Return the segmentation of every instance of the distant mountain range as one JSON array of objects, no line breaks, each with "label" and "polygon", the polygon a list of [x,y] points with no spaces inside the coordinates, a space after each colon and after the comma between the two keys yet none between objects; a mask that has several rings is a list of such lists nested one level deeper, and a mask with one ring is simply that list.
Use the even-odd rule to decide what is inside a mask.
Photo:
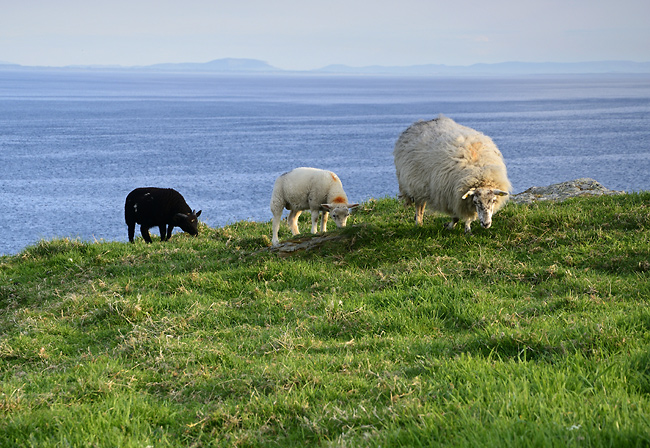
[{"label": "distant mountain range", "polygon": [[246,73],[259,73],[282,72],[282,70],[274,67],[263,61],[254,59],[234,58],[225,58],[203,63],[164,63],[145,66],[92,65],[74,65],[62,67],[34,66],[24,66],[0,61],[0,70],[93,70],[116,71],[183,72]]},{"label": "distant mountain range", "polygon": [[612,61],[605,61],[570,63],[545,63],[509,62],[490,64],[475,64],[467,66],[454,66],[435,64],[404,66],[370,66],[356,67],[344,65],[330,65],[316,70],[300,71],[288,71],[274,67],[263,61],[254,59],[226,58],[203,63],[167,63],[133,67],[92,65],[88,66],[44,67],[26,66],[0,62],[0,70],[93,70],[126,71],[171,72],[234,73],[301,73],[324,74],[369,75],[419,76],[525,75],[548,74],[650,74],[650,62]]},{"label": "distant mountain range", "polygon": [[203,63],[169,63],[157,64],[144,67],[140,67],[143,69],[159,71],[183,71],[206,72],[277,72],[281,70],[270,65],[266,62],[254,59],[230,58],[225,58]]},{"label": "distant mountain range", "polygon": [[324,73],[375,74],[398,75],[507,75],[544,74],[587,74],[596,73],[600,74],[611,73],[650,73],[650,62],[641,63],[626,61],[599,61],[595,62],[569,63],[544,63],[510,62],[487,64],[475,64],[467,66],[452,66],[435,64],[408,66],[377,66],[353,67],[342,65],[331,65],[318,70],[318,72]]}]

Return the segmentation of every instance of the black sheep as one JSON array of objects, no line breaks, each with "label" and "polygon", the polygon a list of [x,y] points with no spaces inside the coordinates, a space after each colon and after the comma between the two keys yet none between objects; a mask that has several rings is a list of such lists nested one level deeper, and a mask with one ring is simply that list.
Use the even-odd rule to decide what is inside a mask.
[{"label": "black sheep", "polygon": [[174,226],[179,227],[184,231],[194,236],[198,234],[198,218],[202,211],[195,212],[189,207],[181,194],[174,189],[149,187],[150,188],[138,188],[132,191],[127,195],[125,205],[125,220],[128,227],[129,242],[134,242],[135,225],[139,223],[142,236],[147,243],[152,242],[149,233],[149,229],[155,226],[159,227],[161,242],[170,239]]}]

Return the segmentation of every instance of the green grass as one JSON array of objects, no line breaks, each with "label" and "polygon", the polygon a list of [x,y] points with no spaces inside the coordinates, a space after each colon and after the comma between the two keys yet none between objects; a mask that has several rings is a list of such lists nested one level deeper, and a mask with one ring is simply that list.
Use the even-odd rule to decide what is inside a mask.
[{"label": "green grass", "polygon": [[[203,226],[197,239],[179,233],[166,243],[89,243],[67,239],[41,242],[16,255],[0,258],[0,447],[324,446],[650,446],[650,192],[526,206],[510,204],[496,216],[489,231],[476,226],[470,238],[461,229],[443,230],[444,217],[429,215],[419,229],[412,222],[413,211],[388,198],[364,203],[345,229],[331,231],[347,237],[286,257],[265,250],[271,232],[270,223],[240,222],[217,230]],[[290,237],[285,225],[280,239]]]}]

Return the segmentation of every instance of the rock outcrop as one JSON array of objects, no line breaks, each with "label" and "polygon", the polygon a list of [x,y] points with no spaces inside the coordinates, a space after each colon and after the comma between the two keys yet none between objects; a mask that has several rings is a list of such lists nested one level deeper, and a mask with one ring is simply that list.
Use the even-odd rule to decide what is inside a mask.
[{"label": "rock outcrop", "polygon": [[572,197],[593,196],[624,194],[624,191],[610,190],[606,188],[594,179],[586,178],[580,178],[575,180],[554,184],[544,187],[532,187],[520,193],[511,196],[510,201],[517,203],[521,203],[530,204],[539,201],[561,201]]}]

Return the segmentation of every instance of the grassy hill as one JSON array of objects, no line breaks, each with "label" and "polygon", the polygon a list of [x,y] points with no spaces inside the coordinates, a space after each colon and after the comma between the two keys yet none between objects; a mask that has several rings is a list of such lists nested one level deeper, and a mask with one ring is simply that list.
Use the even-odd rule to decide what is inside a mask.
[{"label": "grassy hill", "polygon": [[[422,228],[412,224],[413,211],[388,198],[364,203],[345,229],[330,232],[339,237],[308,250],[285,254],[269,251],[270,223],[240,222],[217,230],[203,226],[197,239],[179,233],[166,243],[90,243],[68,240],[43,241],[17,255],[0,258],[0,446],[196,447],[209,446],[648,446],[650,442],[650,192],[531,205],[510,204],[496,216],[491,230],[474,226],[474,236],[442,229],[447,218],[428,215]],[[290,237],[285,225],[280,239]]]}]

